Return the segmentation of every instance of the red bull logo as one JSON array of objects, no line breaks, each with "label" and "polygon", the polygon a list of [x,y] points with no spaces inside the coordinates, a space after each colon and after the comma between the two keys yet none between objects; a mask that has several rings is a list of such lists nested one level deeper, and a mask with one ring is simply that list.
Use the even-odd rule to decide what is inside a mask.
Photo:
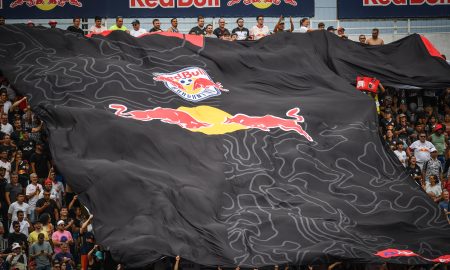
[{"label": "red bull logo", "polygon": [[197,67],[189,67],[176,72],[168,73],[153,73],[153,80],[163,82],[166,87],[184,99],[189,101],[196,102],[207,99],[207,98],[220,95],[222,91],[229,92],[218,82],[214,82],[210,77],[205,70]]},{"label": "red bull logo", "polygon": [[[242,1],[244,5],[252,5],[256,7],[256,8],[263,9],[269,8],[272,4],[277,6],[281,4],[282,0],[230,0],[227,2],[227,6],[232,6],[238,4]],[[293,6],[297,6],[297,2],[294,0],[283,0],[284,3]]]},{"label": "red bull logo", "polygon": [[34,7],[34,6],[42,10],[47,11],[52,9],[56,7],[56,6],[63,7],[67,4],[70,5],[78,7],[82,7],[82,3],[77,0],[15,0],[10,4],[10,8],[15,8],[19,6],[26,5],[29,7]]},{"label": "red bull logo", "polygon": [[115,110],[115,115],[121,117],[144,121],[159,120],[164,123],[173,124],[193,132],[200,132],[209,135],[214,135],[230,133],[238,130],[251,129],[258,129],[267,132],[274,129],[280,129],[287,132],[293,131],[310,141],[314,139],[304,130],[300,124],[304,122],[304,117],[299,115],[300,109],[296,108],[289,110],[285,115],[289,118],[284,118],[271,115],[257,116],[251,116],[241,113],[233,115],[219,109],[208,106],[201,106],[189,108],[187,107],[180,107],[176,109],[159,107],[146,110],[131,110],[130,112],[126,106],[119,104],[110,104],[109,108]]}]

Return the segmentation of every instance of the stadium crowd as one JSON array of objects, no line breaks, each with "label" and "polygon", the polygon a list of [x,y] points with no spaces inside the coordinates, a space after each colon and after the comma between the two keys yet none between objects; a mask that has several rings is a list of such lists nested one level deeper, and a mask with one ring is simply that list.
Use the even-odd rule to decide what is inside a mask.
[{"label": "stadium crowd", "polygon": [[[197,25],[190,30],[188,34],[201,35],[210,38],[217,38],[230,41],[241,40],[257,40],[269,35],[282,32],[294,32],[295,28],[292,17],[289,18],[289,29],[285,28],[286,18],[280,16],[272,31],[264,22],[264,16],[260,15],[256,17],[256,24],[249,28],[245,27],[245,22],[243,18],[237,18],[235,27],[231,31],[225,27],[227,23],[224,17],[218,20],[218,27],[213,30],[213,23],[205,24],[205,19],[202,15],[197,17]],[[146,33],[157,32],[171,32],[178,33],[178,22],[177,18],[171,18],[170,25],[165,31],[162,27],[159,19],[153,19],[151,28],[148,31],[143,27],[138,19],[133,20],[129,29],[125,24],[123,17],[118,16],[115,20],[115,24],[108,28],[104,26],[104,22],[101,16],[94,17],[94,24],[88,29],[87,33],[81,28],[81,18],[77,17],[73,17],[73,25],[69,26],[66,30],[85,35],[83,34],[99,34],[105,31],[123,31],[135,37],[138,37]],[[312,29],[310,20],[307,18],[302,18],[299,23],[300,27],[298,33],[305,33],[318,30],[325,30],[335,34],[344,39],[349,38],[345,33],[345,27],[339,27],[336,29],[334,26],[327,26],[322,22],[318,22],[318,29]],[[375,27],[372,31],[372,35],[369,39],[364,35],[359,35],[359,42],[370,45],[383,45],[384,41],[379,36],[379,30]],[[54,20],[50,20],[48,24],[50,28],[56,28],[58,22]],[[36,27],[35,23],[30,20],[25,24],[30,27]],[[4,25],[6,21],[4,17],[0,16],[0,25]]]},{"label": "stadium crowd", "polygon": [[[45,124],[31,110],[25,97],[17,96],[13,87],[6,78],[0,77],[0,110],[1,114],[0,151],[0,252],[0,269],[113,269],[109,253],[96,243],[91,224],[92,217],[79,201],[77,197],[54,166],[49,149]],[[450,88],[437,91],[384,88],[380,85],[380,93],[376,96],[378,105],[380,133],[385,143],[397,157],[415,182],[439,207],[450,222],[450,205],[449,201],[450,181]],[[293,32],[295,27],[292,18],[289,18],[290,29],[285,30],[285,19],[281,16],[272,31],[265,25],[263,16],[257,16],[255,25],[249,29],[245,27],[243,18],[236,19],[236,27],[230,31],[225,27],[226,21],[222,17],[218,22],[219,26],[214,30],[212,24],[205,25],[205,19],[200,15],[197,20],[197,26],[190,29],[189,34],[202,35],[209,38],[219,38],[225,40],[257,40],[271,34],[285,31]],[[136,37],[146,33],[163,31],[159,19],[153,19],[152,28],[148,31],[141,27],[139,20],[133,20],[131,30],[123,24],[123,17],[116,17],[116,24],[107,29],[102,23],[102,18],[96,16],[95,23],[89,29],[89,33],[97,34],[107,30],[124,31]],[[324,23],[318,23],[318,29],[311,29],[309,19],[305,18],[300,21],[300,32],[304,33],[317,30],[325,30],[335,33],[343,39],[347,38],[344,28],[326,27]],[[371,45],[381,45],[385,43],[378,37],[379,29],[373,29],[371,37],[359,36],[359,42]],[[73,18],[73,25],[66,30],[82,34],[86,34],[80,27],[80,18]],[[179,32],[177,19],[173,18],[167,32]],[[168,263],[171,269],[177,270],[180,262],[180,256]],[[52,28],[56,27],[57,22],[52,20],[48,23]],[[329,270],[337,267],[341,262],[328,266]],[[0,17],[0,25],[5,24],[5,18]],[[36,26],[30,21],[26,24],[31,27]]]}]

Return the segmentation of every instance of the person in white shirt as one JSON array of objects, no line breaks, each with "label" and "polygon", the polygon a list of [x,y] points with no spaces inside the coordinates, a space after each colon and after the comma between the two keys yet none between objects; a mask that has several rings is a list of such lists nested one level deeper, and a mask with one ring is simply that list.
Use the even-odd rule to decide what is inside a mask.
[{"label": "person in white shirt", "polygon": [[407,166],[407,162],[408,160],[407,155],[403,148],[404,146],[402,141],[398,141],[397,144],[397,148],[394,152],[399,159],[400,161],[403,165],[405,167]]},{"label": "person in white shirt", "polygon": [[8,99],[7,90],[4,88],[2,88],[0,92],[0,99],[3,104],[3,111],[6,115],[8,113],[12,105],[11,101]]},{"label": "person in white shirt", "polygon": [[4,150],[0,152],[0,168],[4,168],[5,170],[4,178],[6,179],[9,184],[10,182],[11,164],[7,158],[8,156],[8,152],[5,150]]},{"label": "person in white shirt", "polygon": [[257,25],[253,26],[250,31],[250,36],[251,36],[253,40],[258,40],[270,34],[270,31],[268,27],[264,25],[264,18],[262,15],[258,15],[256,19],[257,19]]},{"label": "person in white shirt", "polygon": [[300,21],[300,28],[299,32],[302,33],[306,33],[311,31],[310,28],[310,20],[307,18],[302,18]]},{"label": "person in white shirt", "polygon": [[8,216],[9,220],[13,221],[17,221],[18,219],[17,213],[19,210],[23,212],[27,219],[28,218],[29,218],[30,211],[29,208],[29,204],[25,203],[25,194],[21,193],[20,192],[17,196],[17,200],[10,205],[8,211]]},{"label": "person in white shirt", "polygon": [[437,183],[437,179],[436,175],[431,175],[429,178],[429,182],[426,183],[424,187],[423,187],[427,194],[437,203],[441,200],[442,190],[441,185]]},{"label": "person in white shirt", "polygon": [[[22,210],[18,210],[16,214],[17,216],[17,221],[19,222],[20,226],[20,232],[24,234],[28,237],[29,233],[30,224],[25,218],[24,213]],[[14,228],[12,223],[11,221],[11,225],[9,229],[9,232],[12,233],[14,232]]]},{"label": "person in white shirt", "polygon": [[28,203],[30,207],[30,221],[34,223],[36,216],[35,212],[36,204],[39,198],[39,194],[43,191],[43,189],[42,185],[38,183],[38,178],[37,174],[33,173],[30,175],[30,179],[31,183],[26,187],[26,195],[28,199]]},{"label": "person in white shirt", "polygon": [[95,25],[91,26],[91,28],[89,30],[89,34],[100,34],[105,31],[107,31],[107,29],[106,27],[102,25],[102,18],[98,16],[96,16],[94,20],[95,20]]},{"label": "person in white shirt", "polygon": [[8,118],[7,114],[2,114],[1,119],[1,132],[2,132],[9,135],[13,132],[13,127],[12,125],[8,123]]},{"label": "person in white shirt", "polygon": [[130,32],[131,35],[135,37],[138,37],[148,32],[144,29],[140,27],[140,21],[136,19],[132,21],[132,24],[133,28]]},{"label": "person in white shirt", "polygon": [[419,140],[416,141],[412,143],[406,151],[409,158],[410,156],[411,158],[413,151],[415,158],[416,156],[417,164],[421,169],[422,171],[424,163],[430,159],[431,157],[430,152],[431,154],[431,149],[436,147],[432,144],[432,143],[426,140],[426,134],[424,133],[420,133],[419,136]]}]

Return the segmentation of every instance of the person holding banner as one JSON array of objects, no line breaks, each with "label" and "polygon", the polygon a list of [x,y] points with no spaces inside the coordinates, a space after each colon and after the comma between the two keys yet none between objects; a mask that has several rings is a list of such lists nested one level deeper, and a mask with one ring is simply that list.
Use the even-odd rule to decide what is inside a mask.
[{"label": "person holding banner", "polygon": [[135,36],[133,37],[138,37],[148,32],[145,29],[141,28],[140,27],[140,21],[136,19],[132,21],[132,25],[133,29],[130,31],[130,35]]},{"label": "person holding banner", "polygon": [[102,33],[102,32],[107,30],[107,28],[106,27],[102,25],[102,18],[100,16],[96,16],[94,20],[95,21],[95,25],[91,26],[91,28],[89,30],[89,34],[98,34]]},{"label": "person holding banner", "polygon": [[177,29],[178,23],[177,18],[172,18],[171,21],[171,27],[168,28],[167,32],[179,33],[177,32],[179,32],[178,27]]},{"label": "person holding banner", "polygon": [[275,33],[280,32],[293,32],[294,30],[294,24],[291,16],[290,19],[290,28],[289,30],[285,30],[285,24],[284,17],[281,15],[275,27],[273,32]]},{"label": "person holding banner", "polygon": [[379,35],[379,30],[376,28],[375,27],[372,31],[372,37],[368,39],[367,39],[366,43],[369,45],[375,46],[378,45],[384,45],[384,40],[378,37]]},{"label": "person holding banner", "polygon": [[116,19],[116,24],[112,26],[111,26],[109,30],[114,31],[123,31],[129,33],[131,32],[127,29],[127,27],[123,25],[123,17],[119,16],[117,16]]},{"label": "person holding banner", "polygon": [[250,31],[250,35],[253,40],[258,40],[270,34],[269,28],[268,27],[264,25],[264,18],[262,15],[258,15],[256,19],[257,21],[257,25],[253,26]]},{"label": "person holding banner", "polygon": [[237,35],[236,41],[237,40],[247,40],[250,36],[249,30],[248,29],[244,27],[244,22],[243,18],[239,17],[236,22],[237,23],[237,27],[232,30],[232,33]]}]

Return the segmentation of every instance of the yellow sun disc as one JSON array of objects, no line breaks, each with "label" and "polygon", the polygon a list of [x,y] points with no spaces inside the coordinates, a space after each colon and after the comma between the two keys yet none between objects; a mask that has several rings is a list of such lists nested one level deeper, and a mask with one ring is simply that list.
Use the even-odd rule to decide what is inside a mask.
[{"label": "yellow sun disc", "polygon": [[268,8],[273,4],[269,2],[265,2],[264,0],[259,1],[261,2],[256,2],[251,4],[254,5],[256,8],[261,9],[266,9]]},{"label": "yellow sun disc", "polygon": [[36,7],[41,10],[46,11],[48,11],[53,9],[58,5],[54,4],[50,4],[47,2],[49,2],[48,0],[44,0],[44,4],[37,4]]}]

